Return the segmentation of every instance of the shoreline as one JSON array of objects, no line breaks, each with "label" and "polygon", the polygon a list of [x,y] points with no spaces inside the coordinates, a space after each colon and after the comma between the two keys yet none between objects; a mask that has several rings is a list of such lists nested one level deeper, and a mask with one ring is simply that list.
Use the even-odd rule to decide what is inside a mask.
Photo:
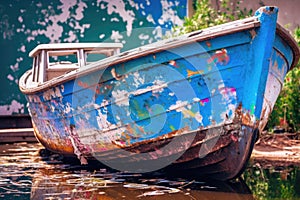
[{"label": "shoreline", "polygon": [[266,134],[262,135],[255,145],[249,162],[257,162],[265,166],[287,166],[291,165],[300,166],[300,145],[299,134],[281,133],[283,134]]}]

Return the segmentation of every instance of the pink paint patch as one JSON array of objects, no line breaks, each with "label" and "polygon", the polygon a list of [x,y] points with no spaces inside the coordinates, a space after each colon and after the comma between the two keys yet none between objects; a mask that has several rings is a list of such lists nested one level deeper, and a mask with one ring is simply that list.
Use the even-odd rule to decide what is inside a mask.
[{"label": "pink paint patch", "polygon": [[226,87],[225,88],[221,88],[220,91],[221,94],[224,95],[228,95],[236,92],[236,88]]},{"label": "pink paint patch", "polygon": [[232,134],[230,136],[233,142],[237,142],[238,141],[238,137],[236,135]]},{"label": "pink paint patch", "polygon": [[209,98],[204,98],[206,99],[201,99],[200,102],[201,105],[204,106],[206,102],[207,104],[209,102]]}]

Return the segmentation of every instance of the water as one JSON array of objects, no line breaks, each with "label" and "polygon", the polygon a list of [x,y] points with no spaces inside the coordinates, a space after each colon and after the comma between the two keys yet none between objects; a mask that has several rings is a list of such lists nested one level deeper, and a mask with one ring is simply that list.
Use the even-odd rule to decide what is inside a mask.
[{"label": "water", "polygon": [[200,199],[300,199],[300,169],[295,167],[269,167],[265,169],[257,164],[247,168],[241,179],[228,183],[209,180],[199,180],[194,177],[186,177],[184,178],[168,174],[158,173],[152,173],[147,175],[122,173],[110,170],[101,165],[94,163],[88,166],[81,166],[77,163],[73,161],[64,162],[58,154],[50,154],[38,143],[19,143],[13,144],[0,145],[0,199],[72,199],[103,199],[107,200],[116,199],[169,199],[178,200],[191,199],[191,200]]}]

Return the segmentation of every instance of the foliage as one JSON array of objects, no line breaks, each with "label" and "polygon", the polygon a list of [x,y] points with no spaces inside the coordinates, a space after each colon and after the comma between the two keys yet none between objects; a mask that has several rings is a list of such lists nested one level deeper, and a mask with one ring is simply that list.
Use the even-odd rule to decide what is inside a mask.
[{"label": "foliage", "polygon": [[234,0],[236,1],[224,0],[216,0],[215,5],[216,8],[213,7],[209,0],[198,0],[194,2],[195,12],[192,17],[186,17],[184,21],[184,25],[181,27],[175,27],[175,32],[181,34],[182,34],[198,30],[225,23],[231,21],[244,18],[252,15],[252,10],[247,10],[246,8],[242,9],[239,6],[241,1]]},{"label": "foliage", "polygon": [[289,168],[291,167],[283,168],[276,169],[274,168],[262,169],[259,164],[246,169],[242,176],[251,191],[256,199],[295,199],[299,197],[299,194],[297,190],[297,187],[300,180],[299,169],[295,168]]},{"label": "foliage", "polygon": [[[277,125],[283,126],[287,125],[295,131],[300,131],[300,92],[299,94],[300,86],[300,62],[296,67],[288,73],[285,79],[283,89],[280,94],[275,105],[272,113],[269,120],[268,124],[268,128],[270,129]],[[294,36],[300,47],[300,28],[297,28],[294,33]],[[283,121],[286,116],[286,122]]]}]

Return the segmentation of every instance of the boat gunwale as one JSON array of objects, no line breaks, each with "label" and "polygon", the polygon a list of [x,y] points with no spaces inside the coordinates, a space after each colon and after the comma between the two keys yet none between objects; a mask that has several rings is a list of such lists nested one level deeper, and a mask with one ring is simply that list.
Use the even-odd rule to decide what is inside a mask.
[{"label": "boat gunwale", "polygon": [[92,43],[87,42],[84,42],[80,43],[55,43],[45,44],[41,44],[36,47],[29,53],[29,57],[34,57],[38,54],[43,50],[51,51],[54,50],[72,50],[83,49],[87,51],[90,51],[96,49],[108,48],[109,49],[119,49],[123,47],[123,44],[121,43],[112,43],[114,42],[108,43],[104,43],[98,42],[100,43],[90,42]]},{"label": "boat gunwale", "polygon": [[[32,83],[37,85],[33,87],[28,88],[26,82],[28,78],[32,72],[32,69],[28,70],[20,79],[20,90],[25,94],[32,94],[44,91],[50,88],[82,76],[86,75],[95,71],[101,70],[115,65],[135,59],[139,57],[145,56],[166,50],[175,48],[182,45],[186,45],[190,44],[194,42],[199,42],[223,36],[227,34],[233,34],[239,32],[245,31],[250,29],[260,27],[260,22],[256,16],[244,19],[231,22],[185,34],[181,36],[176,37],[160,41],[147,45],[135,48],[121,53],[82,67],[43,83]],[[293,69],[299,61],[300,57],[300,50],[296,41],[291,35],[284,27],[277,23],[276,32],[290,47],[293,53],[293,60],[289,70]]]},{"label": "boat gunwale", "polygon": [[[285,42],[289,45],[292,50],[293,54],[293,60],[290,67],[289,66],[289,70],[291,70],[296,66],[299,61],[300,57],[300,51],[298,43],[296,41],[291,35],[283,26],[278,23],[277,22],[276,32],[283,40]],[[285,59],[285,56],[284,57]]]},{"label": "boat gunwale", "polygon": [[[152,44],[147,45],[135,48],[107,58],[95,62],[95,63],[84,66],[78,69],[72,71],[64,75],[42,83],[32,83],[37,85],[34,87],[26,87],[26,82],[31,73],[29,72],[24,74],[20,79],[20,90],[25,94],[32,94],[43,91],[56,86],[64,83],[71,80],[99,70],[100,70],[125,62],[127,62],[136,58],[159,52],[166,50],[175,48],[182,45],[186,45],[190,44],[194,42],[199,42],[223,36],[228,34],[232,34],[244,31],[255,28],[260,26],[260,22],[259,22],[257,17],[250,17],[242,20],[239,20],[216,26],[201,30],[196,31],[189,33],[173,38],[156,42]],[[27,71],[32,71],[31,69]]]}]

